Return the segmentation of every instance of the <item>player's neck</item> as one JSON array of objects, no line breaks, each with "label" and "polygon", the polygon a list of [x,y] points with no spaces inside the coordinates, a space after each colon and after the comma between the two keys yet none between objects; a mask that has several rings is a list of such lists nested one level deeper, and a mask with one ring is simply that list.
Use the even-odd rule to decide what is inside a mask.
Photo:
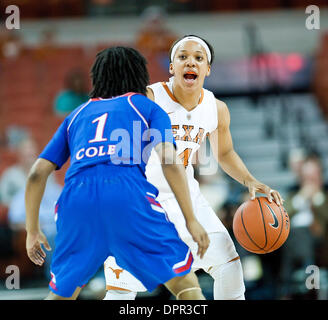
[{"label": "player's neck", "polygon": [[202,87],[196,89],[190,90],[186,90],[175,83],[174,82],[172,87],[173,91],[173,95],[177,100],[186,110],[190,111],[196,107],[199,103],[201,95]]}]

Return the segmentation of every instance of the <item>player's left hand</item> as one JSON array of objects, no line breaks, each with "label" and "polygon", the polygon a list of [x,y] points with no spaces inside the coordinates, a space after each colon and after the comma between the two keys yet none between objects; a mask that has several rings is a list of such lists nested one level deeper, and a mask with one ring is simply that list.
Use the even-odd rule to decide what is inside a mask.
[{"label": "player's left hand", "polygon": [[44,262],[46,255],[44,251],[41,246],[42,243],[48,251],[52,249],[51,248],[48,242],[46,237],[41,230],[39,232],[35,233],[27,233],[26,244],[27,255],[32,262],[37,265],[42,266]]},{"label": "player's left hand", "polygon": [[192,236],[193,240],[198,244],[198,250],[197,255],[202,259],[209,246],[210,241],[207,233],[200,223],[195,219],[194,220],[186,222],[186,225],[188,230]]},{"label": "player's left hand", "polygon": [[252,200],[256,198],[255,197],[256,192],[265,194],[270,202],[275,201],[278,206],[282,205],[284,201],[282,197],[278,191],[272,189],[268,186],[258,181],[251,181],[253,182],[249,182],[247,186],[248,186],[249,192]]}]

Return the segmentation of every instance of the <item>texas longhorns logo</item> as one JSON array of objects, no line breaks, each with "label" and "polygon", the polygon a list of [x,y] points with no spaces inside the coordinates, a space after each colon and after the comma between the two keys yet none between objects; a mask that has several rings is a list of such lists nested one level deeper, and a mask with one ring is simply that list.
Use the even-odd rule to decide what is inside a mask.
[{"label": "texas longhorns logo", "polygon": [[120,273],[121,273],[125,270],[121,269],[114,269],[110,267],[107,267],[111,269],[116,276],[116,279],[119,279]]},{"label": "texas longhorns logo", "polygon": [[[202,142],[205,131],[203,128],[199,128],[198,132],[194,137],[193,139],[192,135],[194,134],[194,126],[192,125],[182,125],[181,128],[180,127],[180,125],[172,125],[172,130],[175,141],[181,140],[179,141],[186,141],[198,143],[200,145]],[[177,134],[180,129],[183,129],[184,131],[184,135],[182,136]]]}]

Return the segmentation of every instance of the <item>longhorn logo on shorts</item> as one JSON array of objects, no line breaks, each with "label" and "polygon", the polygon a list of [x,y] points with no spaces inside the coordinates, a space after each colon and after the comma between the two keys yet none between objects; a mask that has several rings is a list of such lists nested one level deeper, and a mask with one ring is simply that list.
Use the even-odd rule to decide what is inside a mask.
[{"label": "longhorn logo on shorts", "polygon": [[116,279],[119,279],[120,273],[124,272],[123,271],[123,269],[114,269],[110,267],[109,267],[113,272],[116,276]]},{"label": "longhorn logo on shorts", "polygon": [[273,217],[274,221],[273,225],[272,223],[269,223],[272,227],[276,229],[277,227],[278,229],[279,223],[279,222],[275,213],[273,209],[267,204],[266,205],[269,209]]}]

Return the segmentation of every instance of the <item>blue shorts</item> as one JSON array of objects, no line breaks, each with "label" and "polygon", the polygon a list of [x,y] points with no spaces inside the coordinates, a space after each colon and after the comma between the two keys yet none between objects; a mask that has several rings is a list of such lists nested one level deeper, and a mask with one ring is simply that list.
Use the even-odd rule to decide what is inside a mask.
[{"label": "blue shorts", "polygon": [[128,271],[143,283],[147,290],[152,291],[160,284],[164,283],[176,276],[180,276],[189,272],[193,261],[192,255],[188,247],[180,238],[173,224],[169,222],[163,209],[156,200],[158,190],[148,182],[143,174],[137,166],[125,167],[110,165],[98,165],[85,170],[69,180],[66,184],[57,202],[56,209],[57,223],[57,234],[51,268],[52,279],[49,284],[50,290],[61,297],[71,297],[77,287],[83,287],[98,270],[104,262],[108,256],[115,256],[118,265]]}]

